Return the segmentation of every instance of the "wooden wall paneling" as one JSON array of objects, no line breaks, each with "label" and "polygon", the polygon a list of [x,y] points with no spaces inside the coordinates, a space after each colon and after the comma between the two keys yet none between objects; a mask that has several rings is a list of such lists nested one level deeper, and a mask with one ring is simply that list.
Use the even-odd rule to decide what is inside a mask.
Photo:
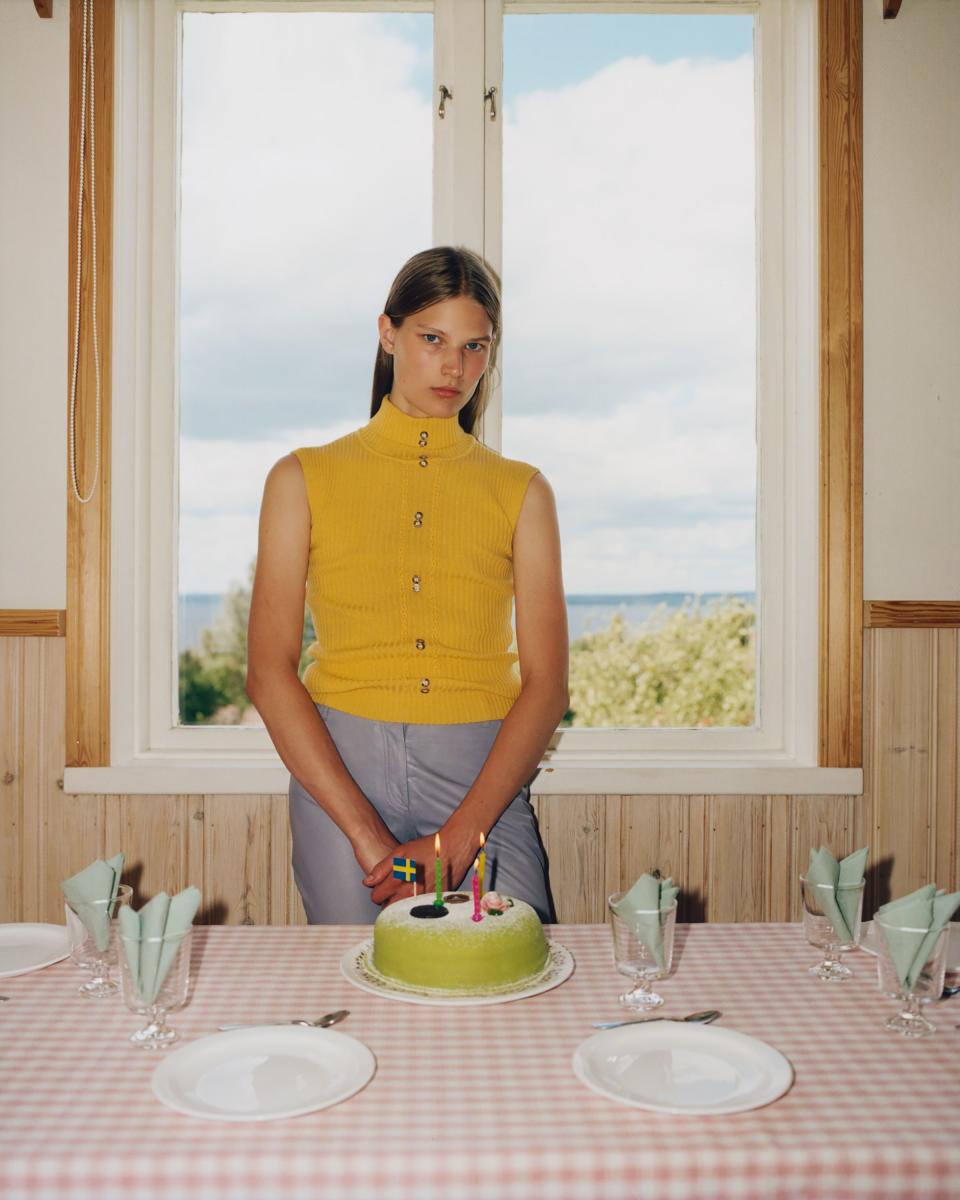
[{"label": "wooden wall paneling", "polygon": [[151,794],[143,795],[111,796],[107,799],[105,822],[105,852],[108,857],[122,850],[125,855],[124,881],[134,887],[133,904],[138,908],[162,890],[173,896],[190,882],[187,868],[190,798],[185,796]]},{"label": "wooden wall paneling", "polygon": [[881,901],[876,898],[884,892],[882,878],[888,871],[888,865],[880,859],[875,810],[876,716],[876,635],[873,629],[864,629],[863,689],[864,706],[863,757],[863,793],[854,809],[853,827],[855,846],[868,846],[868,861],[863,911],[866,918],[870,918]]},{"label": "wooden wall paneling", "polygon": [[623,870],[621,851],[622,839],[622,815],[625,798],[615,794],[605,795],[604,813],[605,822],[604,835],[604,869],[601,899],[604,903],[602,920],[608,921],[606,898],[618,891],[630,886],[633,880],[626,877]]},{"label": "wooden wall paneling", "polygon": [[[114,96],[114,0],[96,0],[94,26],[96,163],[95,193],[90,195],[89,111],[87,117],[87,138],[82,235],[81,305],[76,405],[76,449],[78,482],[81,495],[90,495],[94,477],[97,448],[95,412],[96,374],[93,337],[92,248],[91,200],[96,212],[97,246],[97,321],[101,385],[101,414],[99,446],[99,481],[89,503],[80,505],[74,498],[68,464],[67,519],[67,709],[66,762],[72,766],[106,765],[109,761],[110,476],[112,345],[112,219]],[[66,398],[69,407],[73,356],[77,244],[77,207],[80,166],[79,137],[81,111],[82,21],[81,0],[71,0],[69,62],[69,246],[66,266],[71,301],[68,320]]]},{"label": "wooden wall paneling", "polygon": [[734,922],[762,920],[765,906],[765,880],[769,869],[766,836],[767,814],[771,800],[765,796],[722,795],[708,797],[709,843],[707,849],[707,876],[704,889],[706,901],[706,918],[711,921]]},{"label": "wooden wall paneling", "polygon": [[935,819],[931,821],[931,857],[934,864],[934,881],[949,892],[960,888],[960,631],[952,629],[938,631],[936,655],[937,692],[935,724]]},{"label": "wooden wall paneling", "polygon": [[25,645],[23,727],[24,801],[24,920],[64,923],[61,881],[105,854],[105,819],[107,799],[100,795],[65,795],[63,791],[64,743],[64,695],[65,645],[61,639],[29,639]]},{"label": "wooden wall paneling", "polygon": [[540,798],[540,829],[549,859],[551,887],[558,921],[562,923],[602,923],[606,922],[604,887],[606,866],[604,796],[592,795],[566,795]]},{"label": "wooden wall paneling", "polygon": [[706,919],[708,875],[708,850],[710,843],[709,823],[711,818],[710,813],[709,798],[702,795],[692,795],[686,798],[687,823],[686,828],[686,866],[683,889],[681,893],[678,917],[681,921],[702,921]]},{"label": "wooden wall paneling", "polygon": [[766,837],[768,848],[767,867],[765,873],[764,920],[779,922],[792,920],[793,904],[797,889],[795,862],[795,832],[796,816],[793,797],[782,795],[767,796]]},{"label": "wooden wall paneling", "polygon": [[290,863],[290,847],[291,843],[288,813],[288,798],[286,794],[276,794],[269,797],[270,842],[270,924],[283,925],[292,924],[289,902],[289,877],[293,875]]},{"label": "wooden wall paneling", "polygon": [[845,0],[819,0],[820,291],[820,667],[819,678],[820,720],[819,757],[822,766],[861,766],[862,528],[863,433],[862,428],[863,359],[862,174],[862,5]]},{"label": "wooden wall paneling", "polygon": [[793,852],[790,867],[788,914],[778,919],[787,920],[801,920],[801,909],[799,875],[807,872],[810,850],[825,846],[839,859],[868,843],[858,840],[854,809],[859,797],[812,795],[792,797],[793,829]]},{"label": "wooden wall paneling", "polygon": [[271,900],[273,893],[271,874],[272,797],[260,795],[206,795],[203,799],[203,881],[201,886],[205,919],[213,923],[236,924],[271,924]]},{"label": "wooden wall paneling", "polygon": [[687,861],[685,841],[687,798],[683,796],[642,795],[621,797],[618,838],[613,847],[619,862],[619,888],[627,889],[644,873],[659,869],[663,876],[670,876],[685,891]]},{"label": "wooden wall paneling", "polygon": [[23,643],[20,638],[0,638],[0,923],[23,920],[22,893],[22,815],[24,779],[21,759],[22,727],[21,705],[23,684]]},{"label": "wooden wall paneling", "polygon": [[873,630],[875,687],[873,788],[876,831],[875,861],[881,869],[875,901],[878,905],[931,881],[932,868],[929,833],[933,789],[935,739],[933,730],[937,631],[927,630],[879,630]]}]

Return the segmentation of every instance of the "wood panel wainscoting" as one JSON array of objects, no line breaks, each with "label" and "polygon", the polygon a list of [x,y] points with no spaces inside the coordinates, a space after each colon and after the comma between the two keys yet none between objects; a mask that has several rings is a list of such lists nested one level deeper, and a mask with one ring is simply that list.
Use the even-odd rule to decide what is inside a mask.
[{"label": "wood panel wainscoting", "polygon": [[[958,715],[960,711],[960,629],[868,628],[864,635],[864,796],[537,796],[535,802],[548,855],[558,916],[564,922],[603,922],[606,895],[656,865],[681,883],[683,920],[733,921],[799,919],[796,878],[812,846],[827,842],[838,856],[866,843],[870,848],[868,913],[881,901],[934,880],[942,887],[957,889],[960,812],[958,805]],[[0,646],[0,921],[63,921],[60,881],[96,857],[123,850],[128,858],[125,877],[137,889],[138,901],[194,883],[204,892],[204,920],[228,923],[301,923],[304,918],[290,870],[286,796],[76,796],[63,794],[65,661],[63,638],[5,637]]]}]

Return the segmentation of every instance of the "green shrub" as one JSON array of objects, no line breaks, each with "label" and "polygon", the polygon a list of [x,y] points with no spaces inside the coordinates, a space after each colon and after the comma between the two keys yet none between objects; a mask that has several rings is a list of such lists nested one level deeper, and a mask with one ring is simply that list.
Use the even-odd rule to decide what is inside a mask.
[{"label": "green shrub", "polygon": [[702,608],[699,602],[687,603],[667,618],[661,609],[638,628],[631,629],[621,614],[615,614],[606,630],[588,633],[572,641],[570,649],[570,707],[563,724],[588,727],[669,727],[746,726],[754,722],[755,692],[754,608],[740,599],[728,599]]}]

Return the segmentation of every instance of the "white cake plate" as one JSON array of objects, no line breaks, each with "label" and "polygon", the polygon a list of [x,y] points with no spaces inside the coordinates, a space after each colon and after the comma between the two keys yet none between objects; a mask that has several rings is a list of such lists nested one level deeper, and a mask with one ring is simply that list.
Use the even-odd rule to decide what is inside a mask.
[{"label": "white cake plate", "polygon": [[558,942],[548,939],[548,962],[540,972],[517,983],[497,990],[482,993],[424,988],[401,984],[380,974],[372,965],[372,937],[355,946],[345,953],[341,960],[341,972],[350,983],[363,990],[379,995],[412,1003],[437,1006],[477,1006],[497,1004],[535,996],[554,988],[566,980],[573,973],[574,961],[572,954]]}]

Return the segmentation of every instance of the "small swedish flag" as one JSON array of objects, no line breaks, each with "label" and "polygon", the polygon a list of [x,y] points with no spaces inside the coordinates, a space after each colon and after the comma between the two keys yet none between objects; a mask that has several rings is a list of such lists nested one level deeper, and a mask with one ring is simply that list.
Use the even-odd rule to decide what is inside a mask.
[{"label": "small swedish flag", "polygon": [[410,882],[415,881],[417,864],[414,860],[402,857],[395,857],[393,860],[393,866],[392,877]]}]

